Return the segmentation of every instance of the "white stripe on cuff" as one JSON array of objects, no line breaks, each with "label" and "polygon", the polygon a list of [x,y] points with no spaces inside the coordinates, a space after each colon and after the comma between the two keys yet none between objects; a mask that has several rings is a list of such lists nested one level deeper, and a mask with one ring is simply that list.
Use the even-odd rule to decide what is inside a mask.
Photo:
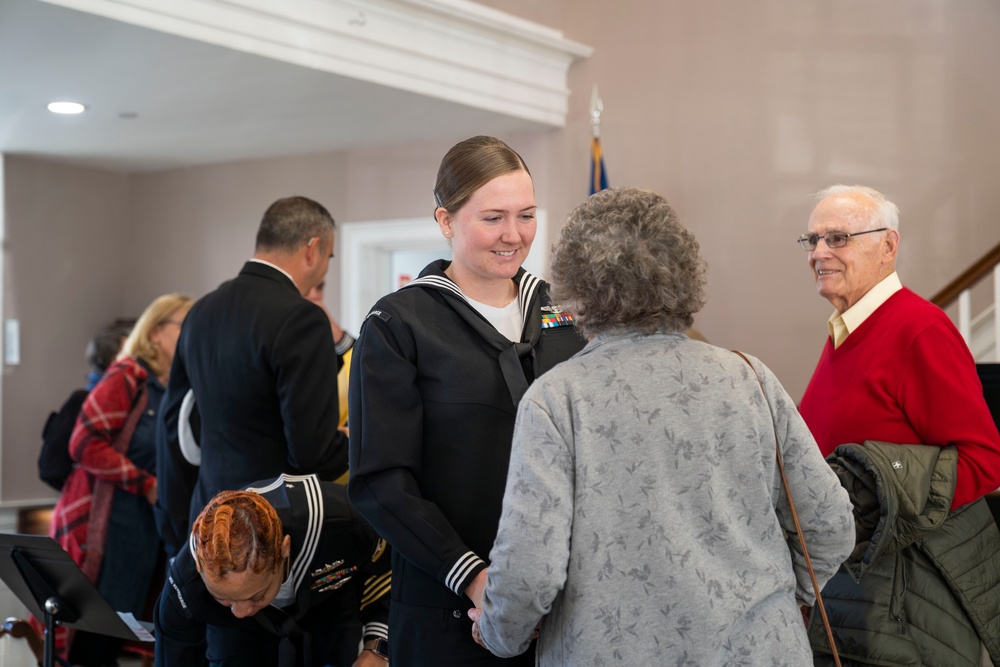
[{"label": "white stripe on cuff", "polygon": [[479,565],[484,563],[475,553],[470,551],[459,558],[446,577],[445,581],[446,585],[458,595],[463,595],[464,591],[457,588],[463,582],[470,572]]}]

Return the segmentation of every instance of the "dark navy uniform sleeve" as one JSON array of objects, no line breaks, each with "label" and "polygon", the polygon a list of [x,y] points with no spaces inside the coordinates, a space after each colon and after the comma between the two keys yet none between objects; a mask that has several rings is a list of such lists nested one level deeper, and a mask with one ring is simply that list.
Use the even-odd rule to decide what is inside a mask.
[{"label": "dark navy uniform sleeve", "polygon": [[164,587],[157,601],[154,612],[155,638],[155,663],[157,667],[186,667],[206,665],[205,623],[195,618],[191,605],[194,601],[185,597],[185,590],[189,590],[187,584],[191,577],[199,577],[186,547],[168,566],[167,577]]},{"label": "dark navy uniform sleeve", "polygon": [[364,323],[353,352],[350,379],[349,423],[351,428],[349,493],[351,501],[378,533],[421,569],[433,575],[460,597],[476,574],[486,567],[484,561],[466,545],[438,506],[423,496],[413,472],[421,470],[424,451],[422,398],[417,385],[416,351],[412,338],[398,318],[377,306]]},{"label": "dark navy uniform sleeve", "polygon": [[390,601],[391,577],[391,549],[385,540],[376,537],[371,563],[367,568],[360,606],[360,614],[364,627],[364,640],[379,639],[388,640],[388,624]]},{"label": "dark navy uniform sleeve", "polygon": [[157,528],[169,558],[178,553],[187,540],[190,505],[198,474],[198,468],[187,461],[181,452],[178,431],[178,421],[184,397],[191,388],[186,369],[181,345],[178,345],[171,367],[170,378],[158,412],[155,439],[156,447],[157,495],[154,511]]},{"label": "dark navy uniform sleeve", "polygon": [[[341,362],[332,343],[332,333],[325,312],[314,304],[303,300],[302,311],[289,319],[279,332],[271,352],[286,439],[289,449],[289,463],[293,469],[305,474],[316,473],[321,479],[334,480],[348,470],[348,437],[338,430],[339,416],[336,370]],[[323,373],[317,369],[331,369],[331,373]]]}]

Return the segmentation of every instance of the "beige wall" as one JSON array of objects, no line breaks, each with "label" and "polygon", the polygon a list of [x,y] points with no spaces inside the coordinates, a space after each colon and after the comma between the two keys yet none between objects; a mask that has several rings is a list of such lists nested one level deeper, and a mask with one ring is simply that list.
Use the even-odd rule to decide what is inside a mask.
[{"label": "beige wall", "polygon": [[[341,153],[245,162],[135,175],[131,176],[132,241],[137,248],[156,250],[133,256],[132,278],[126,288],[125,305],[141,309],[153,296],[164,291],[180,291],[198,297],[234,275],[253,251],[255,233],[264,209],[276,198],[296,194],[310,197],[325,205],[339,223],[400,218],[425,218],[428,225],[434,226],[432,190],[438,163],[452,141],[356,150]],[[522,151],[531,166],[540,192],[545,186],[545,153],[535,149],[544,143],[543,138],[528,136],[508,138]],[[337,248],[328,273],[327,304],[335,314],[339,307],[338,279],[340,267]]]},{"label": "beige wall", "polygon": [[133,219],[133,242],[142,252],[134,257],[132,271],[134,278],[126,288],[125,301],[129,307],[142,308],[157,294],[176,291],[199,297],[235,275],[253,253],[256,230],[264,210],[277,198],[290,195],[303,195],[324,203],[338,219],[338,203],[344,198],[343,157],[339,155],[320,155],[295,158],[248,162],[132,175],[131,208]]},{"label": "beige wall", "polygon": [[[830,306],[815,294],[803,254],[794,243],[809,214],[809,194],[833,182],[863,182],[885,191],[901,208],[903,242],[899,269],[904,282],[927,297],[1000,239],[1000,189],[992,185],[1000,171],[1000,91],[995,70],[1000,62],[1000,6],[992,0],[944,0],[701,2],[682,0],[629,0],[615,4],[594,0],[486,0],[485,4],[562,29],[567,37],[596,47],[593,57],[571,69],[570,119],[566,129],[504,138],[522,153],[534,174],[538,201],[556,229],[568,209],[587,195],[590,89],[597,82],[605,104],[602,134],[611,185],[633,185],[663,192],[700,240],[710,267],[709,304],[695,323],[713,343],[754,353],[775,371],[795,400],[801,396],[822,344]],[[198,297],[233,275],[252,251],[254,233],[263,209],[276,197],[301,193],[325,203],[340,222],[430,216],[432,184],[439,159],[457,137],[444,141],[141,174],[122,177],[13,158],[7,164],[8,257],[5,316],[23,318],[25,363],[6,374],[3,411],[3,501],[46,494],[33,475],[41,420],[82,377],[81,348],[94,327],[117,314],[135,314],[160,292],[183,291]],[[331,289],[326,301],[336,315],[338,292]],[[333,260],[329,277],[335,283],[340,262]]]},{"label": "beige wall", "polygon": [[58,409],[73,389],[84,386],[88,369],[84,359],[85,345],[98,329],[130,311],[123,309],[124,287],[128,280],[126,266],[129,253],[128,180],[126,176],[7,156],[4,160],[4,178],[6,235],[3,318],[20,320],[21,363],[16,366],[4,366],[0,468],[0,501],[51,497],[52,491],[36,478],[41,429],[49,412]]},{"label": "beige wall", "polygon": [[993,0],[883,0],[879,2],[796,0],[739,1],[629,0],[617,4],[598,0],[483,0],[486,4],[525,18],[558,26],[567,37],[596,47],[593,57],[571,69],[570,125],[551,140],[553,170],[562,176],[549,202],[554,216],[585,195],[589,100],[592,84],[598,84],[605,106],[601,134],[611,184],[646,187],[664,194],[700,240],[710,267],[709,302],[696,324],[716,344],[744,349],[762,358],[775,371],[795,400],[801,397],[820,349],[831,307],[815,294],[804,254],[793,243],[809,217],[809,194],[835,182],[862,182],[884,191],[901,209],[901,279],[918,293],[928,297],[1000,239],[1000,150],[1000,5]]}]

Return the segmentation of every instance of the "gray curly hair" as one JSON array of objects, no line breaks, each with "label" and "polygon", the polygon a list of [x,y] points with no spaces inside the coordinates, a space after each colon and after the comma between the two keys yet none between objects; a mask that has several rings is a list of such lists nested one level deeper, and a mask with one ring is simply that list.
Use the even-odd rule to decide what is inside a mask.
[{"label": "gray curly hair", "polygon": [[675,213],[663,197],[655,193],[632,188],[620,188],[600,191],[571,211],[552,256],[552,296],[555,301],[568,307],[575,314],[580,331],[587,336],[618,330],[652,333],[658,331],[685,331],[693,322],[693,315],[705,304],[706,264],[700,256],[698,241],[679,222]]}]

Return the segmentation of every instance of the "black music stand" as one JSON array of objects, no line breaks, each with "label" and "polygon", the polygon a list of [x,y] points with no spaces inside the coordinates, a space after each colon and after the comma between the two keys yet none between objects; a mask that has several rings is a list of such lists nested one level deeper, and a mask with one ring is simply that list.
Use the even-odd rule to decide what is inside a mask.
[{"label": "black music stand", "polygon": [[80,630],[132,640],[153,641],[151,624],[140,622],[116,612],[69,556],[56,542],[47,536],[0,533],[0,577],[36,617],[45,621],[44,653],[44,667],[53,667],[55,660],[54,631],[57,623]]}]

